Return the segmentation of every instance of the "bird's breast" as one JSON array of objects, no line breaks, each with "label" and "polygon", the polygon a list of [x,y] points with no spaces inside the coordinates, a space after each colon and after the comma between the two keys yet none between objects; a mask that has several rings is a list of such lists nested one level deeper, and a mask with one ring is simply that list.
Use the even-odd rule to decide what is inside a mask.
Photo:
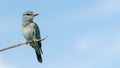
[{"label": "bird's breast", "polygon": [[22,31],[24,36],[26,40],[32,40],[33,38],[34,33],[33,35],[34,32],[34,27],[29,25],[25,26],[22,26]]}]

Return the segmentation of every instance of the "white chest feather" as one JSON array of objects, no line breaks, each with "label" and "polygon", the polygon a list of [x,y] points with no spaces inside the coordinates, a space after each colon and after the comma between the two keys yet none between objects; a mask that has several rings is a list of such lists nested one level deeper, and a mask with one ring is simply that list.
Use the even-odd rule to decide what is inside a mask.
[{"label": "white chest feather", "polygon": [[23,34],[29,34],[33,32],[34,32],[34,25],[30,24],[26,26],[22,26],[22,30]]}]

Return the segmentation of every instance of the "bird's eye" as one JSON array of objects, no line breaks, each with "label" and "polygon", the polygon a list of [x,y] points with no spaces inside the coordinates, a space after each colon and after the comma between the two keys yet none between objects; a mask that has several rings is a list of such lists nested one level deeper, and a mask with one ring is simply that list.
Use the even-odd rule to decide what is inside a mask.
[{"label": "bird's eye", "polygon": [[29,16],[32,14],[25,14]]}]

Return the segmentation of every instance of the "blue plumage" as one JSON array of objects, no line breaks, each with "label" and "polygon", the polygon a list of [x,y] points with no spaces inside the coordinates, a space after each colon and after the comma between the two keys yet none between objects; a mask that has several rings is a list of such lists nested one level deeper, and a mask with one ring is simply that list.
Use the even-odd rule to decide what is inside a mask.
[{"label": "blue plumage", "polygon": [[[40,37],[40,33],[39,28],[36,23],[33,22],[33,18],[39,14],[35,14],[35,13],[31,11],[27,11],[23,14],[22,19],[22,31],[24,36],[27,41],[32,40],[42,39]],[[42,63],[42,59],[41,55],[42,51],[41,46],[42,46],[41,41],[37,42],[34,42],[30,43],[30,47],[31,45],[35,50],[37,58],[40,63]]]}]

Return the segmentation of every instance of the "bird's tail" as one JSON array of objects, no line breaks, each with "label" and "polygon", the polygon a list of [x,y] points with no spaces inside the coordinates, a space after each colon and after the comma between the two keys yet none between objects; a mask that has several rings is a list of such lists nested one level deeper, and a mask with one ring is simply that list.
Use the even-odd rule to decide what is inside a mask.
[{"label": "bird's tail", "polygon": [[35,49],[36,54],[37,58],[37,59],[41,64],[42,62],[41,50],[40,52],[41,48],[39,51],[39,49]]}]

